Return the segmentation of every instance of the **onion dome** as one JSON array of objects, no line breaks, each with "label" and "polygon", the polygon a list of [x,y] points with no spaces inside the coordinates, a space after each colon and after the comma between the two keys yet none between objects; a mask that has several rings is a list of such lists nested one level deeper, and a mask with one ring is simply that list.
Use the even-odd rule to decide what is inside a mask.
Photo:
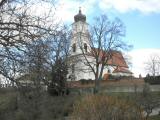
[{"label": "onion dome", "polygon": [[81,9],[79,9],[79,13],[78,14],[74,16],[74,21],[77,22],[79,21],[86,22],[86,16],[82,14]]}]

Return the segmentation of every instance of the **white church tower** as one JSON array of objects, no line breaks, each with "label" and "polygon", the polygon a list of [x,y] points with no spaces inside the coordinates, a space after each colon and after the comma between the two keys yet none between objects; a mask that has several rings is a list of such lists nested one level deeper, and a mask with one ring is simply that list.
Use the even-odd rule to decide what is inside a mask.
[{"label": "white church tower", "polygon": [[82,54],[82,47],[85,53],[86,52],[87,52],[89,48],[90,44],[89,46],[90,42],[89,44],[89,34],[88,27],[88,23],[86,23],[86,16],[82,14],[81,9],[80,9],[78,14],[74,16],[74,23],[72,25],[72,35],[70,47],[70,55],[73,55]]},{"label": "white church tower", "polygon": [[91,73],[88,70],[88,66],[84,65],[84,58],[83,53],[85,53],[89,52],[91,48],[90,49],[89,32],[88,27],[88,23],[86,23],[86,16],[82,14],[82,12],[80,8],[78,14],[74,16],[74,23],[72,25],[72,36],[69,49],[69,55],[70,53],[69,60],[70,64],[68,76],[69,79],[67,80],[72,81],[77,81],[81,79],[89,79],[93,78],[89,75]]}]

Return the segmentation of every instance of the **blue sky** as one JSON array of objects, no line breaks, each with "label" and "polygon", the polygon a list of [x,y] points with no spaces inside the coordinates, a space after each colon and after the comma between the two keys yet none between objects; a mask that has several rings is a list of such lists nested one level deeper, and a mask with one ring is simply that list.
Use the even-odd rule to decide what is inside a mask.
[{"label": "blue sky", "polygon": [[134,12],[130,14],[126,14],[128,13],[119,16],[125,24],[126,26],[126,39],[131,42],[130,43],[134,45],[134,49],[151,48],[160,48],[160,18],[160,14],[154,14],[156,13],[145,15],[141,14],[143,13],[135,12]]},{"label": "blue sky", "polygon": [[155,54],[160,56],[160,0],[57,0],[55,5],[56,9],[56,16],[64,22],[70,24],[75,20],[73,18],[78,12],[80,6],[82,10],[82,13],[86,15],[88,24],[89,23],[91,23],[94,17],[102,15],[100,14],[105,14],[112,18],[118,17],[119,18],[123,21],[126,27],[126,35],[124,39],[130,44],[133,45],[133,49],[127,53],[129,54],[127,55],[131,56],[132,68],[130,68],[137,77],[141,73],[143,77],[144,76],[148,73],[145,71],[145,64],[149,58],[152,54]]}]

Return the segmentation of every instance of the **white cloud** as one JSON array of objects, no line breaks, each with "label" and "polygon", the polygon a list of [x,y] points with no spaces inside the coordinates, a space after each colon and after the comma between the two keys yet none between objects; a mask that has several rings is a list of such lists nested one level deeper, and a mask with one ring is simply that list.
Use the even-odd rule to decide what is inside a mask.
[{"label": "white cloud", "polygon": [[[74,20],[74,14],[75,16],[78,12],[80,6],[81,7],[82,13],[86,15],[93,10],[93,5],[91,4],[94,4],[96,0],[91,0],[85,1],[87,0],[82,1],[78,0],[54,0],[56,1],[52,3],[43,1],[35,0],[31,0],[28,5],[27,8],[28,8],[27,11],[30,15],[31,14],[38,16],[44,16],[49,14],[49,17],[53,17],[51,19],[56,22],[60,22],[58,21],[65,22],[73,22]],[[21,4],[17,7],[21,8]]]},{"label": "white cloud", "polygon": [[114,9],[118,11],[123,13],[126,12],[134,10],[137,10],[141,12],[146,14],[147,13],[152,13],[152,12],[156,13],[160,13],[160,0],[101,0],[103,1],[99,2],[99,6],[102,10],[107,9]]},{"label": "white cloud", "polygon": [[73,22],[74,16],[74,14],[75,16],[78,12],[80,6],[82,10],[82,13],[86,15],[92,12],[94,8],[94,3],[95,5],[96,0],[86,0],[82,1],[78,0],[58,0],[55,6],[56,10],[56,14],[55,12],[56,18],[57,16],[60,20],[69,22]]},{"label": "white cloud", "polygon": [[129,54],[132,58],[131,63],[132,61],[132,67],[131,69],[135,76],[138,77],[140,73],[142,76],[146,76],[147,72],[145,69],[145,63],[147,63],[152,55],[156,55],[160,56],[160,49],[136,49],[138,50],[134,50],[130,52],[129,53]]},{"label": "white cloud", "polygon": [[81,7],[83,14],[87,15],[88,17],[90,14],[94,14],[96,7],[98,7],[102,10],[110,9],[115,10],[116,10],[123,13],[135,10],[139,11],[146,14],[149,13],[160,13],[160,0],[100,0],[102,1],[94,0],[57,0],[55,5],[56,11],[55,15],[56,15],[57,18],[63,21],[72,22],[73,22],[73,16],[78,13],[79,6],[80,7]]},{"label": "white cloud", "polygon": [[74,15],[78,13],[78,10],[80,6],[82,10],[82,13],[88,16],[92,14],[94,17],[95,12],[98,12],[96,8],[98,8],[98,7],[103,10],[109,9],[116,10],[120,12],[126,12],[134,10],[137,10],[142,12],[145,13],[155,12],[160,13],[160,0],[100,0],[102,1],[94,0],[55,0],[54,6],[53,6],[48,3],[43,1],[38,3],[36,2],[40,0],[32,0],[33,4],[31,10],[33,14],[39,15],[46,14],[51,10],[52,10],[54,16],[52,17],[55,19],[60,20],[64,22],[73,22],[74,18],[73,20]]},{"label": "white cloud", "polygon": [[56,16],[57,17],[63,21],[73,21],[73,16],[75,13],[76,7],[78,10],[79,3],[75,2],[76,1],[59,0],[56,4],[55,6],[56,10],[55,14]]},{"label": "white cloud", "polygon": [[[44,16],[49,14],[50,18],[51,19],[56,22],[60,22],[58,21],[65,22],[73,22],[74,20],[74,14],[75,16],[78,12],[80,6],[81,7],[82,13],[88,16],[88,14],[94,10],[93,7],[94,7],[93,4],[95,4],[96,0],[82,0],[84,1],[76,0],[54,0],[56,1],[52,4],[49,2],[42,1],[36,0],[31,0],[27,7],[30,9],[27,9],[28,13],[30,13],[37,16]],[[21,7],[20,5],[19,7]]]}]

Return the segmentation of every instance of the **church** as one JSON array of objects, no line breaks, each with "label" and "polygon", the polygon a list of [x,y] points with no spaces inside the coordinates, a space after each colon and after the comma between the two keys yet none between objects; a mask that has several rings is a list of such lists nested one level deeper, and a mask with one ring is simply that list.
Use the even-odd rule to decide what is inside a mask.
[{"label": "church", "polygon": [[[83,14],[82,13],[81,9],[80,9],[78,14],[74,16],[74,22],[72,25],[72,35],[70,43],[69,51],[68,66],[69,66],[68,71],[68,76],[67,74],[68,81],[78,81],[82,79],[90,79],[94,80],[95,78],[95,76],[89,65],[86,64],[86,59],[93,63],[94,66],[95,59],[90,53],[93,49],[97,49],[91,47],[90,43],[89,34],[90,36],[89,29],[89,25],[86,21],[86,16]],[[113,50],[112,53],[112,58],[110,58],[107,62],[106,67],[104,67],[102,78],[103,79],[109,74],[115,76],[132,76],[132,72],[130,71],[128,66],[121,52]],[[84,55],[85,53],[85,57]]]}]

